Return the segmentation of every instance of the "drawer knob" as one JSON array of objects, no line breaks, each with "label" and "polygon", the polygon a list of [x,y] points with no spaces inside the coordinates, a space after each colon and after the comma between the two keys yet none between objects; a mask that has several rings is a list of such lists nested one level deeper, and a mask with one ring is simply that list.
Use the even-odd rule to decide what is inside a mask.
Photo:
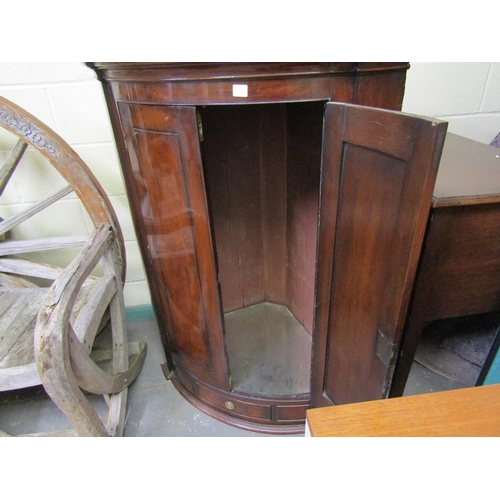
[{"label": "drawer knob", "polygon": [[225,407],[230,410],[234,410],[235,406],[233,402],[229,401],[226,401],[225,403]]}]

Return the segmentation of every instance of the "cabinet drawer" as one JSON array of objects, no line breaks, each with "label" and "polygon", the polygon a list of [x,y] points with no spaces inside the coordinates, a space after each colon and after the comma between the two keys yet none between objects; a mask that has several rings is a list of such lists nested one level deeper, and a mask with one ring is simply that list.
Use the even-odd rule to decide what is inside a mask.
[{"label": "cabinet drawer", "polygon": [[493,204],[447,207],[434,209],[422,262],[419,286],[425,286],[430,294],[424,318],[428,321],[439,319],[484,313],[498,310],[500,298],[500,203]]},{"label": "cabinet drawer", "polygon": [[269,421],[271,417],[271,410],[270,405],[248,403],[250,402],[244,402],[238,399],[229,397],[231,395],[220,395],[200,385],[197,388],[198,397],[210,405],[214,406],[219,410],[231,415],[237,415],[258,420]]},{"label": "cabinet drawer", "polygon": [[277,421],[303,421],[306,415],[306,411],[311,407],[308,403],[301,406],[289,405],[277,405],[276,407]]}]

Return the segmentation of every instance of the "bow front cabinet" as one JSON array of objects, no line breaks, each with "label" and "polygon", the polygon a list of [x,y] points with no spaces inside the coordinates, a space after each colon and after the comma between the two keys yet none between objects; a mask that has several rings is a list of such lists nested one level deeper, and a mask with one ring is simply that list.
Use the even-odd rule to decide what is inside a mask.
[{"label": "bow front cabinet", "polygon": [[124,178],[167,360],[164,373],[187,400],[203,411],[227,423],[260,432],[285,433],[303,432],[306,408],[387,397],[390,387],[429,209],[446,123],[400,114],[408,63],[89,63],[102,82],[120,156]]}]

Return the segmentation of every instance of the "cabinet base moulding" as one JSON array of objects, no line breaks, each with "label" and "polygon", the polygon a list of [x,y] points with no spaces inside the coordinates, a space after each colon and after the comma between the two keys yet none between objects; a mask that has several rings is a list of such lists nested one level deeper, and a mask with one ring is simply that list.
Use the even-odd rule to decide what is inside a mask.
[{"label": "cabinet base moulding", "polygon": [[179,393],[190,403],[204,413],[215,419],[232,426],[250,431],[273,434],[300,434],[305,432],[305,421],[306,411],[311,408],[308,395],[291,396],[259,397],[242,393],[222,391],[190,379],[186,381],[186,376],[175,373],[171,378],[172,383]]}]

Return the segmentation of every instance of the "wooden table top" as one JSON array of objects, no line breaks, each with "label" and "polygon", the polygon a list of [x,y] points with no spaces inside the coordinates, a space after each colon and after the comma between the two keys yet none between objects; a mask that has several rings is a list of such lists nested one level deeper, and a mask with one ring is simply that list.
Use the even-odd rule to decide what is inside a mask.
[{"label": "wooden table top", "polygon": [[500,149],[454,134],[447,133],[435,186],[433,203],[434,207],[481,204],[486,203],[500,203]]},{"label": "wooden table top", "polygon": [[459,437],[469,436],[482,437],[500,436],[500,384],[469,388],[411,396],[312,409],[307,411],[307,423],[311,437],[411,437],[440,437],[444,436]]}]

